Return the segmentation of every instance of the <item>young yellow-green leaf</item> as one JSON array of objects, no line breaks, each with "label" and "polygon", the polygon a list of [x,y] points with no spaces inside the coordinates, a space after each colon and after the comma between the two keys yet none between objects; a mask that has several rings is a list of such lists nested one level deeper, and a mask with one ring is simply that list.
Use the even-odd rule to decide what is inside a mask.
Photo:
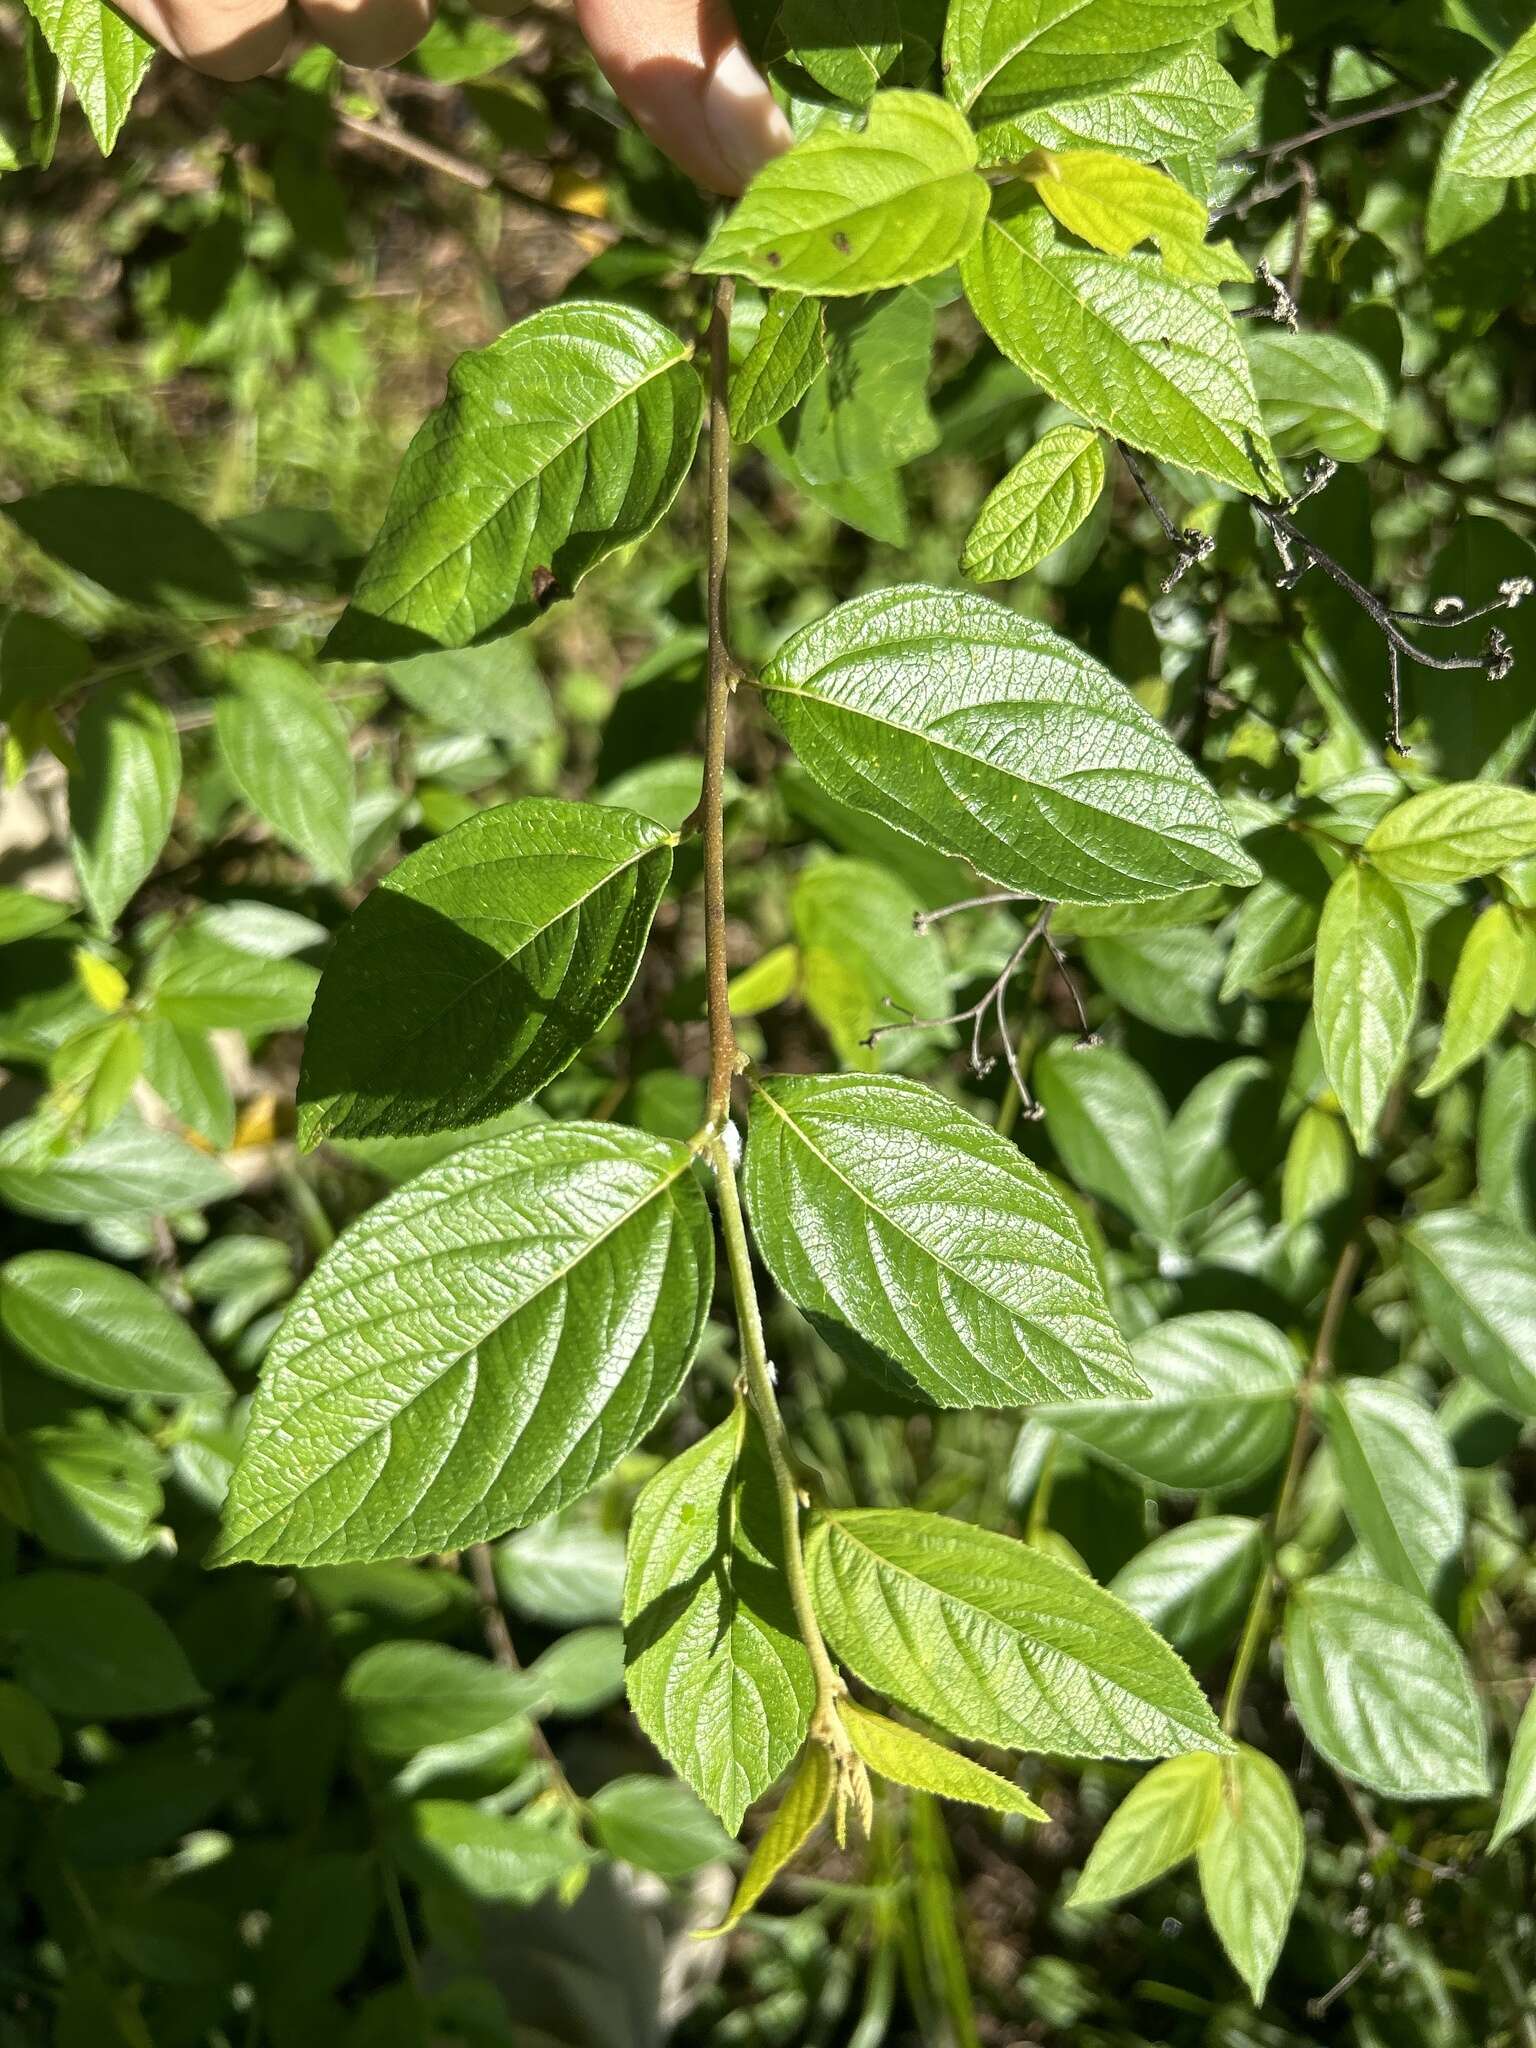
[{"label": "young yellow-green leaf", "polygon": [[615,302],[570,300],[532,314],[487,348],[461,355],[450,374],[448,397],[416,433],[397,476],[381,532],[366,559],[349,606],[325,646],[331,658],[387,660],[496,637],[528,622],[557,598],[570,595],[590,568],[651,530],[669,507],[691,462],[702,418],[703,392],[687,345],[647,313]]},{"label": "young yellow-green leaf", "polygon": [[974,593],[905,586],[856,597],[790,639],[761,674],[766,701],[806,767],[828,793],[932,847],[963,858],[1000,884],[1049,900],[1120,902],[1170,895],[1205,880],[1248,882],[1257,876],[1214,793],[1164,731],[1108,672],[1054,632]]},{"label": "young yellow-green leaf", "polygon": [[84,948],[76,948],[73,957],[76,977],[89,1000],[98,1009],[110,1015],[121,1010],[129,994],[129,983],[119,968],[110,961]]},{"label": "young yellow-green leaf", "polygon": [[1354,1530],[1380,1572],[1410,1593],[1431,1601],[1443,1569],[1460,1552],[1465,1526],[1465,1508],[1455,1454],[1432,1410],[1407,1388],[1388,1381],[1353,1376],[1321,1390],[1320,1417],[1337,1466],[1345,1507]]},{"label": "young yellow-green leaf", "polygon": [[1185,157],[1208,162],[1252,119],[1253,105],[1209,51],[1195,46],[1119,89],[1062,102],[988,125],[977,137],[983,165],[1019,163],[1035,147],[1057,150],[1102,147],[1147,163]]},{"label": "young yellow-green leaf", "polygon": [[976,169],[976,141],[961,113],[935,95],[897,90],[874,96],[861,129],[825,119],[796,147],[766,164],[696,258],[695,269],[708,274],[735,273],[761,285],[826,296],[845,296],[880,290],[934,275],[956,262],[975,239],[987,211],[988,187]]},{"label": "young yellow-green leaf", "polygon": [[629,992],[669,870],[676,834],[631,812],[552,798],[527,798],[478,813],[406,858],[367,897],[343,930],[322,979],[307,1034],[300,1090],[300,1136],[307,1147],[332,1137],[415,1135],[474,1125],[532,1095],[566,1067]]},{"label": "young yellow-green leaf", "polygon": [[1151,1883],[1194,1854],[1214,1817],[1225,1760],[1209,1753],[1174,1757],[1145,1774],[1116,1810],[1095,1843],[1068,1904],[1077,1909],[1110,1903]]},{"label": "young yellow-green leaf", "polygon": [[1453,133],[1447,143],[1447,169],[1456,175],[1495,179],[1536,173],[1536,27],[1533,23],[1495,64],[1475,79],[1462,104]]},{"label": "young yellow-green leaf", "polygon": [[131,897],[153,870],[170,831],[181,780],[180,739],[169,715],[137,678],[126,678],[95,689],[87,698],[75,731],[75,758],[68,777],[72,855],[88,907],[99,926],[112,926]]},{"label": "young yellow-green leaf", "polygon": [[1228,245],[1212,246],[1206,243],[1209,221],[1205,206],[1163,171],[1107,150],[1042,151],[1028,175],[1044,205],[1064,227],[1094,248],[1112,255],[1127,256],[1139,243],[1150,240],[1158,246],[1166,270],[1174,277],[1210,284],[1251,279],[1251,270]]},{"label": "young yellow-green leaf", "polygon": [[1175,278],[1152,256],[1113,256],[1071,247],[1057,239],[1048,212],[1022,187],[994,206],[978,242],[962,260],[962,277],[971,306],[994,343],[1045,391],[1095,426],[1161,458],[1268,499],[1280,493],[1283,481],[1267,437],[1239,330],[1215,289]]},{"label": "young yellow-green leaf", "polygon": [[678,1773],[735,1834],[748,1805],[765,1793],[787,1767],[805,1737],[815,1692],[810,1663],[785,1592],[782,1526],[759,1426],[741,1406],[726,1422],[661,1468],[636,1501],[628,1539],[624,1596],[626,1676],[631,1705],[642,1729]]},{"label": "young yellow-green leaf", "polygon": [[1248,323],[1247,354],[1264,422],[1278,454],[1289,455],[1318,450],[1342,462],[1362,461],[1377,452],[1385,436],[1393,396],[1382,371],[1369,352],[1338,335],[1289,333],[1268,323]]},{"label": "young yellow-green leaf", "polygon": [[948,12],[943,50],[946,90],[979,122],[1071,100],[1137,79],[1204,37],[1232,14],[1237,0],[955,0]]},{"label": "young yellow-green leaf", "polygon": [[1380,1112],[1404,1061],[1419,999],[1422,976],[1422,944],[1402,895],[1390,878],[1364,862],[1351,860],[1338,874],[1325,901],[1318,932],[1313,1008],[1324,1070],[1362,1154],[1370,1150]]},{"label": "young yellow-green leaf", "polygon": [[383,1200],[344,1232],[294,1298],[267,1355],[226,1507],[221,1559],[307,1564],[361,1561],[459,1548],[537,1519],[584,1492],[651,1428],[676,1390],[698,1344],[713,1279],[713,1244],[709,1213],[686,1146],[616,1126],[574,1123],[516,1131],[461,1150]]},{"label": "young yellow-green leaf", "polygon": [[1294,1425],[1299,1366],[1295,1352],[1275,1325],[1240,1311],[1208,1311],[1175,1318],[1140,1334],[1131,1345],[1131,1360],[1151,1400],[1082,1399],[1035,1408],[1035,1418],[1155,1485],[1196,1492],[1243,1488],[1272,1468],[1286,1450]]},{"label": "young yellow-green leaf", "polygon": [[1323,1757],[1346,1776],[1394,1799],[1481,1797],[1489,1788],[1483,1715],[1465,1658],[1452,1632],[1424,1602],[1391,1582],[1336,1570],[1293,1587],[1287,1602],[1284,1631],[1285,1682],[1305,1735]]},{"label": "young yellow-green leaf", "polygon": [[300,662],[274,649],[246,649],[231,656],[225,668],[226,687],[214,705],[215,734],[223,761],[243,800],[326,880],[345,881],[352,872],[352,821],[354,776],[346,727],[337,710]]},{"label": "young yellow-green leaf", "polygon": [[729,1932],[753,1908],[775,1878],[796,1857],[824,1818],[831,1800],[835,1771],[829,1751],[820,1741],[808,1743],[790,1785],[763,1834],[759,1837],[724,1920],[715,1929],[701,1930],[698,1939],[708,1939]]},{"label": "young yellow-green leaf", "polygon": [[539,1682],[526,1672],[508,1670],[479,1656],[434,1641],[406,1640],[375,1643],[349,1665],[341,1689],[353,1728],[366,1749],[384,1757],[407,1757],[433,1745],[457,1742],[501,1727],[527,1713],[540,1700]]},{"label": "young yellow-green leaf", "polygon": [[1404,1234],[1408,1268],[1429,1332],[1450,1364],[1479,1383],[1516,1416],[1536,1417],[1536,1244],[1528,1234],[1469,1208],[1441,1210],[1421,1218]]},{"label": "young yellow-green leaf", "polygon": [[104,156],[112,151],[133,100],[153,58],[155,48],[115,9],[99,0],[24,0],[83,110],[95,141]]},{"label": "young yellow-green leaf", "polygon": [[944,1798],[1044,1822],[1050,1817],[1018,1787],[989,1769],[911,1729],[844,1699],[838,1714],[860,1759],[876,1774],[895,1783]]},{"label": "young yellow-green leaf", "polygon": [[835,1652],[866,1684],[962,1739],[1067,1756],[1138,1758],[1228,1749],[1205,1697],[1177,1656],[1130,1610],[1081,1572],[1026,1544],[934,1514],[883,1510],[840,1511],[823,1514],[811,1533],[807,1554],[816,1611]]},{"label": "young yellow-green leaf", "polygon": [[1226,1952],[1246,1984],[1256,2006],[1261,2003],[1284,1943],[1299,1891],[1304,1861],[1304,1829],[1296,1798],[1285,1775],[1271,1759],[1243,1744],[1235,1755],[1218,1765],[1219,1789],[1215,1810],[1197,1851],[1198,1869],[1206,1909]]},{"label": "young yellow-green leaf", "polygon": [[1045,432],[991,492],[981,508],[967,538],[961,564],[964,573],[978,583],[1024,575],[1080,527],[1103,490],[1105,467],[1100,436],[1093,429],[1064,425]]},{"label": "young yellow-green leaf", "polygon": [[787,1000],[796,990],[800,977],[800,959],[798,946],[785,944],[773,948],[732,978],[728,986],[731,1014],[737,1017],[754,1016]]},{"label": "young yellow-green leaf", "polygon": [[1536,1817],[1536,1691],[1527,1700],[1518,1726],[1510,1757],[1494,1833],[1488,1845],[1490,1854],[1496,1851],[1515,1833],[1529,1826]]},{"label": "young yellow-green leaf", "polygon": [[1431,1068],[1414,1092],[1423,1097],[1436,1093],[1466,1068],[1496,1037],[1515,1006],[1527,969],[1528,927],[1505,903],[1494,903],[1480,914],[1463,944],[1448,997],[1439,1045]]},{"label": "young yellow-green leaf", "polygon": [[1496,782],[1454,783],[1417,794],[1390,810],[1364,841],[1364,851],[1377,866],[1396,880],[1413,883],[1457,883],[1487,874],[1536,853],[1536,792]]},{"label": "young yellow-green leaf", "polygon": [[0,1326],[18,1347],[47,1372],[99,1394],[117,1398],[221,1400],[229,1395],[227,1383],[189,1324],[143,1281],[115,1266],[70,1252],[38,1251],[21,1254],[0,1267]]},{"label": "young yellow-green leaf", "polygon": [[743,1186],[758,1248],[777,1283],[826,1337],[883,1366],[901,1384],[941,1407],[1010,1406],[1051,1397],[1136,1396],[1139,1387],[1077,1219],[1018,1149],[936,1090],[897,1076],[778,1076],[755,1088]]},{"label": "young yellow-green leaf", "polygon": [[770,298],[752,348],[731,379],[729,399],[730,429],[735,438],[749,441],[788,412],[826,371],[828,362],[821,303],[817,299],[780,291]]}]

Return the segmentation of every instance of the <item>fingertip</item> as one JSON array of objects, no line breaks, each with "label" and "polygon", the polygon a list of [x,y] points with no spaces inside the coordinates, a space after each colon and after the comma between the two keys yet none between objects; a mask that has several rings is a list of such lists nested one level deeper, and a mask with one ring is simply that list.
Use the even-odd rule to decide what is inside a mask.
[{"label": "fingertip", "polygon": [[704,118],[717,153],[734,175],[734,182],[724,190],[737,194],[770,160],[791,148],[794,138],[788,121],[774,98],[769,85],[738,38],[729,45],[712,66],[702,98]]},{"label": "fingertip", "polygon": [[301,11],[311,31],[346,63],[364,69],[382,68],[399,61],[419,44],[431,26],[434,11],[433,0],[300,0]]}]

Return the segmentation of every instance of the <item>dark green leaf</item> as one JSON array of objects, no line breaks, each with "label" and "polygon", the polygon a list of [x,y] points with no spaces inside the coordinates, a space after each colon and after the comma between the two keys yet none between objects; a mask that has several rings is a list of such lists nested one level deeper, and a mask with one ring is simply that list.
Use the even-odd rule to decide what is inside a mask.
[{"label": "dark green leaf", "polygon": [[181,781],[181,754],[176,730],[168,714],[138,680],[124,679],[98,689],[87,699],[74,735],[76,757],[69,779],[70,819],[74,860],[86,901],[98,925],[113,926],[131,897],[155,867],[170,830]]},{"label": "dark green leaf", "polygon": [[771,296],[751,350],[734,375],[730,390],[730,425],[733,436],[748,441],[787,413],[825,372],[828,363],[819,300],[782,291]]},{"label": "dark green leaf", "polygon": [[116,1267],[69,1252],[39,1250],[16,1257],[0,1268],[0,1326],[34,1361],[60,1378],[112,1397],[144,1396],[161,1399],[222,1398],[230,1390],[188,1323],[142,1281]]},{"label": "dark green leaf", "polygon": [[669,869],[676,835],[630,812],[548,798],[530,798],[481,812],[407,858],[370,894],[342,932],[322,981],[307,1039],[301,1087],[301,1142],[310,1147],[327,1138],[417,1135],[474,1125],[533,1094],[567,1066],[629,991]]},{"label": "dark green leaf", "polygon": [[1536,1417],[1536,1245],[1527,1234],[1470,1209],[1447,1209],[1422,1218],[1403,1236],[1414,1290],[1431,1333],[1449,1363],[1481,1384],[1498,1402],[1518,1416]]},{"label": "dark green leaf", "polygon": [[62,1571],[40,1571],[0,1586],[0,1633],[14,1642],[17,1679],[56,1713],[83,1720],[120,1720],[176,1712],[202,1704],[205,1696],[177,1640],[155,1610],[138,1594],[98,1576]]}]

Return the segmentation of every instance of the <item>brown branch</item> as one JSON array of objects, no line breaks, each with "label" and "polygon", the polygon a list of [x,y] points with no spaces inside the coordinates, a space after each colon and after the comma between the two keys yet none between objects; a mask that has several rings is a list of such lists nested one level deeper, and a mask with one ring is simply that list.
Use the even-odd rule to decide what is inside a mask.
[{"label": "brown branch", "polygon": [[709,545],[707,583],[708,677],[703,782],[699,810],[703,828],[706,966],[710,1047],[710,1073],[706,1116],[710,1127],[721,1128],[728,1117],[732,1084],[739,1064],[730,1006],[726,930],[723,805],[728,715],[737,671],[727,641],[726,614],[731,446],[728,406],[730,321],[735,280],[724,276],[716,282],[708,339],[710,387],[708,477]]}]

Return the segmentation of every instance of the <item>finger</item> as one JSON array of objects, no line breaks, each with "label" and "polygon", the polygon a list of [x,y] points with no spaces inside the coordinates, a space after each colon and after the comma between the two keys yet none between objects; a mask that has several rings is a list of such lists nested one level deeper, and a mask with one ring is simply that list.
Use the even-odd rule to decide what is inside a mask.
[{"label": "finger", "polygon": [[792,132],[742,43],[726,0],[576,0],[576,15],[597,62],[644,132],[700,183],[723,194],[736,194],[764,163],[790,146]]},{"label": "finger", "polygon": [[123,9],[153,37],[194,68],[224,80],[241,81],[260,76],[282,57],[293,26],[284,0],[133,0]]},{"label": "finger", "polygon": [[314,34],[351,65],[374,69],[394,63],[418,45],[432,23],[435,0],[299,0],[299,11]]}]

